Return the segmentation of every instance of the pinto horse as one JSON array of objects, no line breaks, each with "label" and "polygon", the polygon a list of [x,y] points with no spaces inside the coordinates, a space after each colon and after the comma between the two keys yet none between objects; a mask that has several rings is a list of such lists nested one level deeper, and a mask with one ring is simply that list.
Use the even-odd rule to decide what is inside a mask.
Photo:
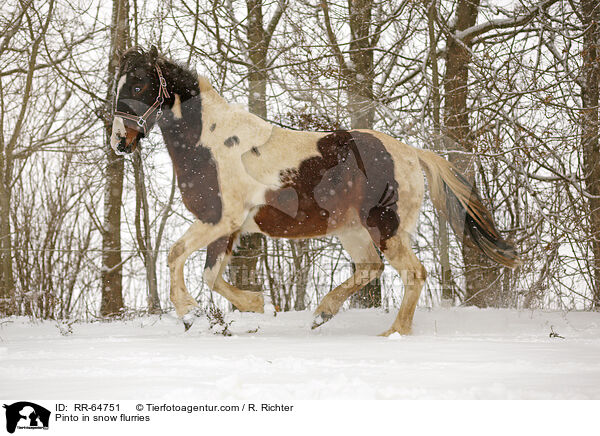
[{"label": "pinto horse", "polygon": [[259,232],[275,238],[307,238],[336,235],[357,266],[353,276],[327,294],[316,308],[313,328],[327,322],[338,312],[344,301],[382,273],[383,265],[376,246],[401,275],[406,287],[398,316],[384,335],[409,333],[426,272],[411,248],[410,234],[415,227],[424,194],[423,170],[427,177],[433,203],[447,218],[456,234],[498,263],[511,267],[518,261],[516,251],[499,235],[492,217],[471,185],[449,162],[432,152],[413,148],[385,134],[370,130],[345,130],[329,132],[292,131],[275,126],[237,106],[229,105],[213,88],[208,80],[159,55],[154,46],[148,52],[132,48],[121,57],[111,144],[117,154],[130,154],[155,124],[159,126],[174,166],[184,205],[197,219],[170,250],[168,257],[170,272],[170,298],[186,329],[192,324],[198,304],[186,289],[183,273],[186,258],[200,248],[207,247],[206,262],[203,277],[209,287],[226,298],[242,311],[264,312],[263,293],[240,290],[226,282],[222,276],[231,256],[233,245],[241,232]]}]

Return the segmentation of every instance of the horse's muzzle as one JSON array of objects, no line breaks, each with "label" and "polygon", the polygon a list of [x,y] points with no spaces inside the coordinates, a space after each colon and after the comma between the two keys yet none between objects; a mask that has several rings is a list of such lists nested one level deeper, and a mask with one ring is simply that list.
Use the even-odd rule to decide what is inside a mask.
[{"label": "horse's muzzle", "polygon": [[115,151],[116,154],[120,155],[124,155],[132,153],[134,150],[134,146],[133,148],[132,143],[136,141],[135,140],[127,144],[127,139],[126,137],[122,137],[119,142]]},{"label": "horse's muzzle", "polygon": [[134,129],[126,128],[126,136],[118,136],[118,141],[114,149],[117,155],[122,155],[129,154],[135,151],[136,147],[141,135],[141,133]]},{"label": "horse's muzzle", "polygon": [[123,155],[132,153],[136,149],[138,141],[144,136],[139,130],[126,126],[125,125],[121,117],[114,117],[113,126],[111,136],[111,146],[117,155]]}]

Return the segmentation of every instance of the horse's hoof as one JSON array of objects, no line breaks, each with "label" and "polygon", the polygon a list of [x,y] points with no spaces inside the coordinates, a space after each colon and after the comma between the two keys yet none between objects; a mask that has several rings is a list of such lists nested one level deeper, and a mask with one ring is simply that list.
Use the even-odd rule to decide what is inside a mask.
[{"label": "horse's hoof", "polygon": [[329,314],[325,313],[320,313],[319,315],[315,316],[311,329],[315,329],[319,327],[333,318],[334,315]]},{"label": "horse's hoof", "polygon": [[411,328],[405,328],[395,329],[393,327],[378,335],[384,337],[388,337],[393,334],[398,333],[403,336],[407,336],[412,334],[412,332]]},{"label": "horse's hoof", "polygon": [[184,325],[185,331],[186,332],[190,329],[198,317],[199,318],[202,314],[202,313],[200,309],[197,308],[190,311],[182,317],[182,321]]},{"label": "horse's hoof", "polygon": [[378,336],[385,337],[387,337],[396,332],[395,331],[394,329],[389,329],[379,334]]},{"label": "horse's hoof", "polygon": [[264,300],[263,313],[266,315],[276,316],[277,314],[276,310],[271,298],[270,294],[266,293],[263,293]]},{"label": "horse's hoof", "polygon": [[184,329],[185,327],[185,332],[186,332],[190,329],[193,324],[193,321],[195,320],[191,320],[183,319]]}]

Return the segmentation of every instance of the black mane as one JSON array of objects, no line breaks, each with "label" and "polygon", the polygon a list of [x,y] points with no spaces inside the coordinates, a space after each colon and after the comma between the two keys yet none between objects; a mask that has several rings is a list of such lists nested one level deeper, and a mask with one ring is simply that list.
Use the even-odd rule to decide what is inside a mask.
[{"label": "black mane", "polygon": [[138,67],[147,66],[151,63],[151,58],[150,54],[138,47],[129,49],[123,53],[120,59],[119,70],[119,75],[124,75],[122,74],[128,73],[134,70]]},{"label": "black mane", "polygon": [[139,68],[146,69],[153,69],[157,63],[161,68],[168,84],[180,97],[182,102],[194,97],[198,94],[198,85],[197,74],[179,63],[158,54],[153,54],[151,49],[149,52],[138,47],[134,47],[124,52],[120,60],[119,75],[130,73]]}]

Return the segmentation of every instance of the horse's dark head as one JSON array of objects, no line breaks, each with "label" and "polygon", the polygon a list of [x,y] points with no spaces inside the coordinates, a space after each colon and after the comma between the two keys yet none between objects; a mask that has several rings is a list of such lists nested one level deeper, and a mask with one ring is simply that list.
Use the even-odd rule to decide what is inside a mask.
[{"label": "horse's dark head", "polygon": [[133,49],[125,52],[120,61],[119,78],[117,83],[115,109],[111,140],[111,145],[117,154],[128,154],[134,151],[140,139],[147,135],[162,113],[163,107],[170,98],[160,66],[157,49],[153,46],[148,53],[138,49]]}]

